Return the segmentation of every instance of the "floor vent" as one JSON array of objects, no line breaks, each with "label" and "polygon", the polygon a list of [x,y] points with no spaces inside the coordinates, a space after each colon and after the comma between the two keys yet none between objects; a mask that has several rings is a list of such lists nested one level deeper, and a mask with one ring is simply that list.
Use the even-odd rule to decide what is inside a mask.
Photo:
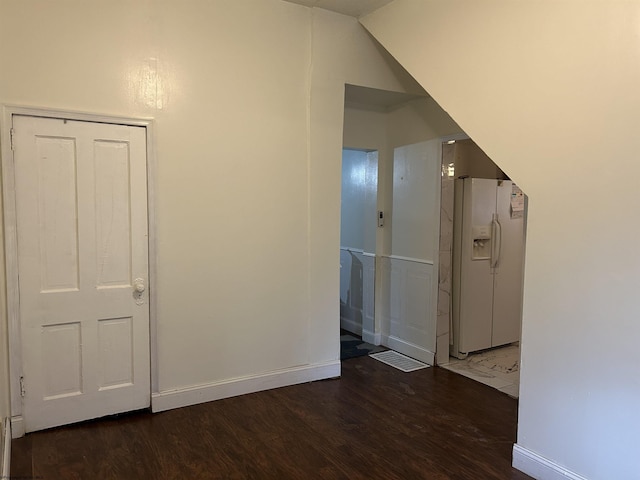
[{"label": "floor vent", "polygon": [[401,354],[392,350],[388,350],[386,351],[369,355],[370,357],[396,368],[404,372],[409,372],[424,368],[428,368],[430,365],[421,362]]}]

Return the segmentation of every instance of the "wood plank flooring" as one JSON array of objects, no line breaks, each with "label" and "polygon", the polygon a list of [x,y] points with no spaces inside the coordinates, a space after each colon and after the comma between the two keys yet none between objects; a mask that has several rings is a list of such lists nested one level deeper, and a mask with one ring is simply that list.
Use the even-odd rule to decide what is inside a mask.
[{"label": "wood plank flooring", "polygon": [[446,370],[436,367],[405,373],[367,357],[359,357],[342,362],[342,379],[315,382],[237,397],[156,414],[140,412],[29,434],[12,442],[11,476],[16,478],[67,479],[424,479],[518,480],[531,478],[511,467],[511,451],[516,435],[517,401],[498,391]]}]

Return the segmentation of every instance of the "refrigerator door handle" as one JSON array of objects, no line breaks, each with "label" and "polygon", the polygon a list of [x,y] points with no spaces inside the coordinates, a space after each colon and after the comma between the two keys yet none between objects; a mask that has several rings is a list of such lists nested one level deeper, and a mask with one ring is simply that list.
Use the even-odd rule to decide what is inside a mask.
[{"label": "refrigerator door handle", "polygon": [[502,228],[497,216],[495,213],[492,220],[492,237],[491,260],[491,268],[497,268],[499,261],[501,253]]}]

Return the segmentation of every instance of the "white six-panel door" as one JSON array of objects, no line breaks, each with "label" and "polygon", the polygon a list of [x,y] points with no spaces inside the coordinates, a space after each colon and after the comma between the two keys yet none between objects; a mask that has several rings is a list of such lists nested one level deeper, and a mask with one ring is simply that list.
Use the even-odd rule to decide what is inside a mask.
[{"label": "white six-panel door", "polygon": [[21,116],[13,116],[21,343],[23,386],[23,418],[27,432],[150,406],[148,274],[146,163],[146,133],[143,127]]}]

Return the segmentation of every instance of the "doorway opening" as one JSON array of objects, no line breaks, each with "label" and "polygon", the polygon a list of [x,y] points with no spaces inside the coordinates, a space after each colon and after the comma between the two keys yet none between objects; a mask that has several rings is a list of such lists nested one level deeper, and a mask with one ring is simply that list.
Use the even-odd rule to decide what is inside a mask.
[{"label": "doorway opening", "polygon": [[451,272],[440,276],[439,332],[438,359],[440,366],[478,381],[517,398],[519,391],[520,345],[527,202],[526,195],[470,138],[442,142],[442,165],[440,259],[440,272]]},{"label": "doorway opening", "polygon": [[459,127],[425,92],[419,95],[379,90],[365,87],[345,85],[341,213],[340,290],[341,334],[357,336],[372,347],[381,345],[430,365],[435,363],[436,341],[437,270],[441,159],[439,139],[446,134],[459,131]]},{"label": "doorway opening", "polygon": [[341,360],[352,358],[378,352],[382,350],[375,336],[374,302],[376,243],[376,215],[378,192],[378,150],[361,150],[344,148],[342,155],[341,219],[340,242],[340,326]]}]

